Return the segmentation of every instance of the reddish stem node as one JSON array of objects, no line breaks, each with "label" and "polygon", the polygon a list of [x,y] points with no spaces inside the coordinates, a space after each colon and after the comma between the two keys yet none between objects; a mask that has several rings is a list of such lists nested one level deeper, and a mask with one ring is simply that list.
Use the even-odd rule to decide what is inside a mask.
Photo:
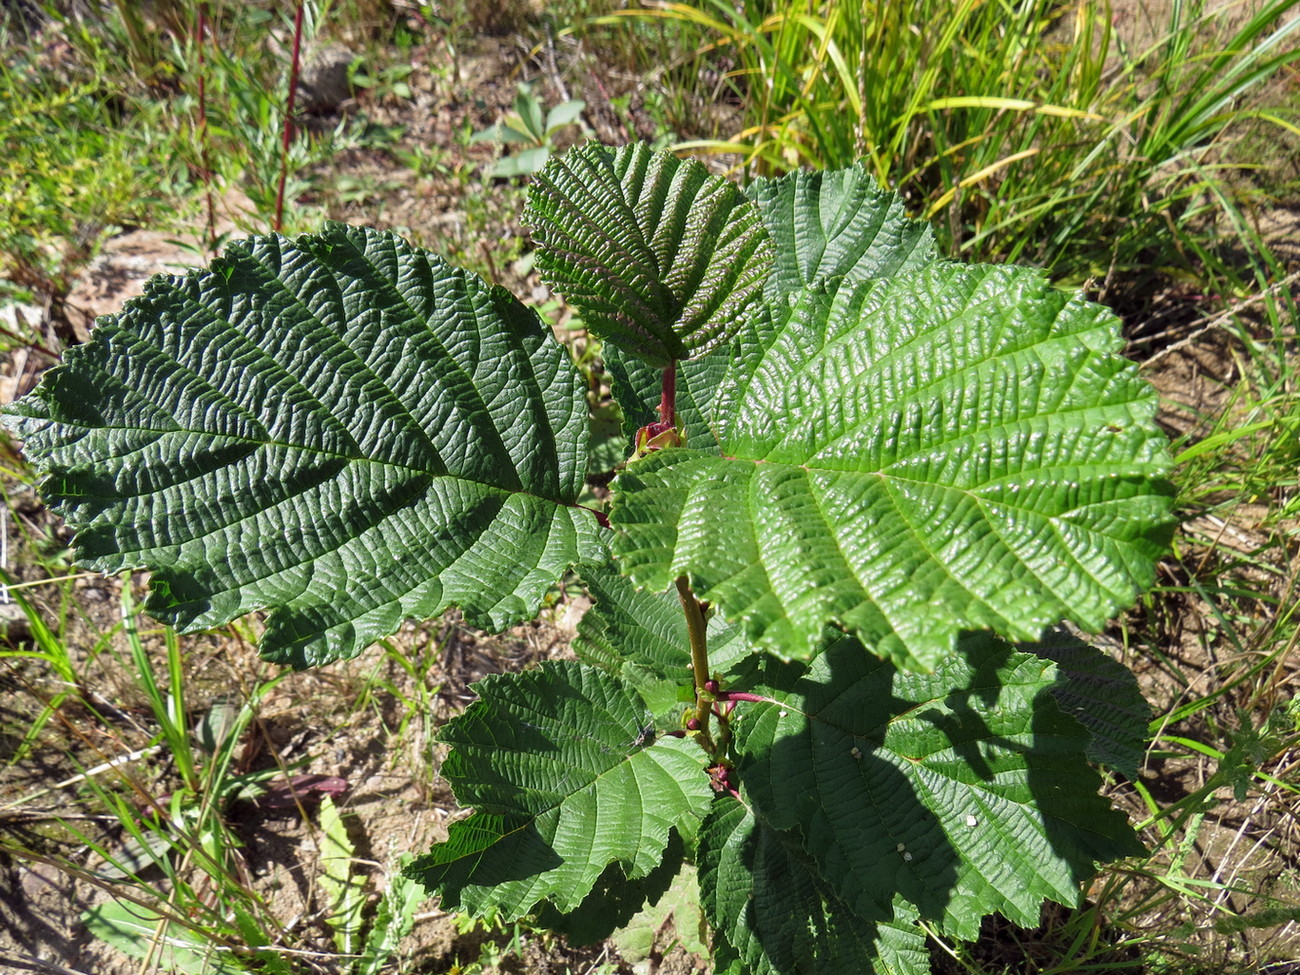
[{"label": "reddish stem node", "polygon": [[611,525],[606,514],[600,510],[581,504],[576,504],[575,507],[585,510],[593,514],[600,526],[606,529],[611,529]]}]

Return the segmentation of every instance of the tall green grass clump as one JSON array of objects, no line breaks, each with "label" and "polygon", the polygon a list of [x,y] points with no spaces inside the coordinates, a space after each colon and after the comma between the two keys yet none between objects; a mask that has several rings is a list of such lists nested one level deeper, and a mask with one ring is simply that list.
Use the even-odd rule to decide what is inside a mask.
[{"label": "tall green grass clump", "polygon": [[1170,0],[1165,13],[1113,10],[1109,3],[1087,0],[1066,4],[1045,0],[918,0],[911,4],[794,0],[705,0],[700,4],[660,3],[627,14],[690,22],[722,59],[731,62],[744,99],[744,127],[729,139],[692,142],[692,148],[739,155],[748,169],[764,176],[802,167],[839,168],[864,158],[876,178],[901,190],[916,210],[937,221],[941,243],[954,258],[1032,262],[1068,282],[1194,268],[1219,228],[1234,232],[1240,217],[1232,190],[1233,141],[1258,119],[1296,131],[1293,123],[1252,104],[1298,55],[1296,0],[1218,5]]}]

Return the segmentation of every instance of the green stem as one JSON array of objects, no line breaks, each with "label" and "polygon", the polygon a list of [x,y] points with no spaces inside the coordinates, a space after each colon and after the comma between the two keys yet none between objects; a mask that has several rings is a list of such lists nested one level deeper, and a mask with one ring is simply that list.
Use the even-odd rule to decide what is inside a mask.
[{"label": "green stem", "polygon": [[709,731],[709,724],[715,697],[705,689],[705,683],[709,678],[707,647],[707,626],[702,606],[691,589],[685,575],[676,578],[676,586],[685,615],[690,645],[696,695],[695,719],[698,723],[698,733],[700,742],[712,755],[716,750]]}]

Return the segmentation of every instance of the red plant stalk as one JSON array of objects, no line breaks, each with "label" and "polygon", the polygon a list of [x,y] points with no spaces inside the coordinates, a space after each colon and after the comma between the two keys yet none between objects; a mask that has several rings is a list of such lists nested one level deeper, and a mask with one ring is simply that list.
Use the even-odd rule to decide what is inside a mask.
[{"label": "red plant stalk", "polygon": [[204,184],[206,211],[206,248],[210,253],[216,248],[216,226],[212,171],[210,161],[206,92],[206,67],[204,47],[208,33],[207,3],[199,3],[196,36],[198,84],[198,136],[200,151],[201,178]]},{"label": "red plant stalk", "polygon": [[676,360],[671,360],[663,373],[661,391],[661,400],[659,408],[660,422],[665,430],[676,426],[675,400]]},{"label": "red plant stalk", "polygon": [[288,158],[295,129],[293,119],[296,91],[298,83],[304,8],[303,0],[296,0],[289,84],[283,128],[279,177],[276,199],[273,229],[278,233],[282,230],[284,195],[287,176]]}]

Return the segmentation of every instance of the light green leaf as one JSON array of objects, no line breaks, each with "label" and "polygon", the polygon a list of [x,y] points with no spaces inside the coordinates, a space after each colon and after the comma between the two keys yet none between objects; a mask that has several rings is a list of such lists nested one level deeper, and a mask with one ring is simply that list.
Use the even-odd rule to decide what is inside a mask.
[{"label": "light green leaf", "polygon": [[935,264],[873,286],[799,292],[732,367],[712,404],[722,454],[667,448],[629,467],[614,483],[614,553],[635,583],[661,590],[688,573],[697,595],[743,623],[749,635],[780,655],[808,656],[828,621],[859,634],[873,650],[910,666],[934,667],[964,629],[989,628],[1016,639],[1032,639],[1063,618],[1095,631],[1150,581],[1167,536],[1169,493],[1159,478],[1167,467],[1164,436],[1153,423],[1155,396],[1120,355],[1115,318],[1099,307],[1051,290],[1041,276],[1026,269]]},{"label": "light green leaf", "polygon": [[[486,141],[532,145],[535,141],[531,135],[507,124],[497,123],[485,129],[473,134],[470,140],[471,144]],[[523,126],[522,121],[518,123]]]},{"label": "light green leaf", "polygon": [[675,877],[671,886],[651,904],[647,905],[612,935],[611,940],[623,961],[635,968],[652,957],[656,949],[663,950],[665,943],[674,944],[701,958],[709,957],[707,928],[701,911],[698,881],[694,867],[686,864]]},{"label": "light green leaf", "polygon": [[576,121],[586,106],[585,100],[569,100],[556,105],[547,113],[545,130],[548,135]]},{"label": "light green leaf", "polygon": [[851,168],[829,172],[793,172],[776,179],[758,179],[746,186],[746,195],[758,205],[775,245],[776,261],[773,282],[778,290],[786,293],[841,277],[849,284],[891,277],[902,271],[932,262],[938,254],[930,225],[907,218],[900,196],[879,186],[860,162]]},{"label": "light green leaf", "polygon": [[499,178],[507,178],[535,173],[543,167],[550,156],[551,150],[546,147],[531,147],[502,158],[492,167],[491,176]]},{"label": "light green leaf", "polygon": [[533,616],[546,590],[573,563],[602,557],[594,518],[574,506],[585,473],[588,413],[582,380],[534,313],[504,292],[387,233],[335,225],[295,241],[269,235],[234,244],[209,270],[157,279],[119,315],[101,319],[88,345],[72,350],[34,393],[9,409],[9,418],[44,477],[43,489],[74,531],[77,560],[99,572],[146,566],[154,571],[149,612],[188,631],[215,626],[255,609],[269,608],[263,655],[300,668],[355,654],[411,617],[428,618],[458,604],[471,625],[496,630]]},{"label": "light green leaf", "polygon": [[545,279],[579,310],[589,330],[656,367],[702,354],[730,339],[746,312],[759,300],[772,265],[771,244],[757,209],[732,182],[709,174],[701,164],[637,144],[615,150],[588,143],[550,161],[531,183],[526,218],[537,245],[538,265]]},{"label": "light green leaf", "polygon": [[[355,975],[378,975],[386,969],[393,955],[414,926],[416,910],[425,897],[423,889],[416,881],[402,873],[393,874],[388,886],[378,904],[373,922],[355,970]],[[403,868],[410,859],[408,855],[403,855]]]},{"label": "light green leaf", "polygon": [[986,634],[972,634],[930,675],[904,673],[865,652],[856,641],[843,636],[807,666],[770,659],[753,691],[773,701],[748,705],[736,739],[740,788],[762,821],[779,830],[798,830],[804,848],[837,896],[862,917],[889,917],[899,895],[954,936],[974,940],[982,917],[995,911],[1022,925],[1035,925],[1043,898],[1074,906],[1081,896],[1081,884],[1095,873],[1095,861],[1144,854],[1125,818],[1096,793],[1101,779],[1087,762],[1090,733],[1057,707],[1052,691],[1058,677],[1054,664],[1018,651]]},{"label": "light green leaf", "polygon": [[544,899],[562,914],[580,906],[610,863],[618,863],[629,880],[644,878],[663,862],[671,830],[692,832],[706,811],[711,793],[698,746],[681,738],[658,736],[642,699],[630,686],[599,670],[568,662],[549,662],[530,672],[492,676],[474,686],[480,698],[441,731],[439,737],[454,747],[441,769],[461,804],[479,812],[451,826],[449,839],[413,863],[409,872],[431,890],[441,892],[443,905],[478,913],[494,907],[506,921],[525,915]]},{"label": "light green leaf", "polygon": [[546,133],[544,125],[541,105],[537,97],[532,94],[531,86],[525,83],[520,83],[514,103],[514,107],[525,130],[539,144],[544,142]]},{"label": "light green leaf", "polygon": [[719,797],[700,831],[700,880],[702,904],[715,932],[714,955],[715,971],[738,975],[787,975],[814,971],[834,975],[929,975],[930,965],[924,937],[916,922],[916,911],[897,897],[890,913],[861,916],[837,897],[799,846],[797,835],[773,829],[754,816],[753,810],[730,797]]},{"label": "light green leaf", "polygon": [[149,959],[160,969],[191,975],[241,975],[247,970],[237,962],[228,950],[223,950],[201,933],[164,919],[160,914],[139,904],[122,900],[111,900],[84,913],[81,918],[92,934],[132,958]]}]

